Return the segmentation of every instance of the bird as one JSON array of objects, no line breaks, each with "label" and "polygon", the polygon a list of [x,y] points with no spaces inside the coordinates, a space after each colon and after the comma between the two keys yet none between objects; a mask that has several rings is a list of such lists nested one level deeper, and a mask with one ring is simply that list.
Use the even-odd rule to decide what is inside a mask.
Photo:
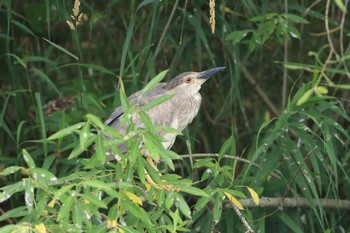
[{"label": "bird", "polygon": [[[159,83],[146,93],[141,90],[136,92],[127,98],[131,105],[135,105],[140,108],[165,95],[173,95],[171,98],[145,111],[154,125],[169,127],[181,132],[190,124],[198,113],[201,104],[202,98],[199,92],[203,83],[204,83],[215,74],[225,69],[225,67],[216,67],[200,72],[193,72],[193,71],[181,73],[169,81]],[[117,130],[121,135],[125,134],[128,128],[128,124],[122,124],[122,117],[124,113],[123,107],[119,105],[109,116],[105,121],[104,124]],[[177,136],[177,133],[166,131],[157,131],[156,133],[164,138],[162,145],[165,149],[170,149],[174,143]],[[136,111],[132,116],[132,121],[135,128],[146,128]],[[119,145],[118,148],[123,154],[127,152],[127,145]],[[109,160],[118,159],[118,156],[112,156],[106,159]],[[157,167],[148,160],[147,160],[155,169]]]}]

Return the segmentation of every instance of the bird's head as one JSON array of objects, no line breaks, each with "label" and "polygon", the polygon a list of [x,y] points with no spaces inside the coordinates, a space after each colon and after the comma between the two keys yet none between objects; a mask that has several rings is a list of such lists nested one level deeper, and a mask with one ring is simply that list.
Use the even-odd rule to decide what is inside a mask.
[{"label": "bird's head", "polygon": [[176,94],[180,94],[185,95],[190,94],[197,94],[200,89],[202,84],[212,76],[216,73],[226,68],[224,67],[217,67],[205,71],[199,72],[187,72],[177,75],[176,77],[169,81],[165,83],[165,89],[172,92]]}]

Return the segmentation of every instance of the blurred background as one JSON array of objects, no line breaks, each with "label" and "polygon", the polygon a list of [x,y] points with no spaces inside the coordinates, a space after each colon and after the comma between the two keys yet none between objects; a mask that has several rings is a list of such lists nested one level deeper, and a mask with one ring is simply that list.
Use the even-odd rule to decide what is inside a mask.
[{"label": "blurred background", "polygon": [[[193,122],[176,141],[173,150],[180,155],[195,153],[219,153],[225,141],[230,140],[230,148],[227,153],[255,162],[265,168],[259,172],[253,169],[238,165],[234,172],[241,183],[255,187],[262,196],[282,196],[287,185],[297,173],[300,180],[309,175],[314,186],[302,190],[305,180],[297,183],[293,190],[295,196],[308,194],[310,198],[332,198],[349,199],[350,181],[349,154],[349,49],[350,21],[348,15],[348,0],[320,1],[256,1],[252,0],[232,1],[223,0],[209,1],[162,0],[128,1],[113,0],[103,1],[81,0],[79,25],[71,18],[74,1],[60,0],[31,1],[1,0],[0,6],[0,170],[15,164],[23,164],[22,149],[29,151],[37,163],[41,164],[48,155],[54,154],[57,159],[67,158],[67,153],[41,141],[61,129],[82,121],[87,113],[91,113],[104,120],[120,103],[119,78],[123,82],[127,96],[139,90],[157,74],[169,68],[166,81],[185,71],[200,71],[219,66],[226,66],[225,70],[206,82],[201,91],[203,99],[200,112]],[[349,232],[348,212],[320,210],[315,207],[314,212],[295,209],[290,214],[300,229],[316,232]],[[283,219],[281,225],[276,215],[270,218],[280,231],[290,219]],[[209,2],[215,2],[215,26],[211,20]],[[307,164],[309,174],[299,173],[297,162]],[[285,178],[269,183],[272,171]],[[315,152],[314,160],[302,160],[310,151]],[[92,151],[87,150],[84,155],[88,158]],[[12,181],[0,179],[6,185]],[[182,170],[181,174],[185,176],[190,173]],[[254,216],[265,216],[265,211]],[[69,28],[68,21],[73,25],[74,29]],[[6,204],[5,209],[15,205]],[[297,153],[292,152],[295,148],[299,148]],[[306,222],[299,216],[306,216]],[[317,217],[311,216],[319,211]]]}]

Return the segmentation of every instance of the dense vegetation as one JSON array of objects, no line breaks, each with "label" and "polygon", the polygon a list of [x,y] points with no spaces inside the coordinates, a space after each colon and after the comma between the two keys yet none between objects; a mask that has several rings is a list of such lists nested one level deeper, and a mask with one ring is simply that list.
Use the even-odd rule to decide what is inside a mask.
[{"label": "dense vegetation", "polygon": [[[349,101],[350,59],[350,26],[348,0],[300,1],[228,1],[224,0],[192,1],[183,0],[103,1],[83,0],[79,2],[60,0],[30,1],[0,0],[0,185],[0,232],[227,232],[350,232],[350,186],[350,105]],[[158,127],[152,124],[143,109],[136,110],[127,100],[127,96],[144,87],[152,80],[150,88],[162,79],[167,80],[184,71],[201,71],[217,66],[226,66],[225,70],[209,80],[202,87],[203,102],[198,116],[177,140],[171,151],[164,150],[161,144],[162,138],[155,134]],[[130,119],[125,117],[124,121],[129,123],[128,136],[138,134],[139,138],[126,137],[104,125],[103,120],[120,104],[129,113],[139,110],[146,129],[134,128]],[[140,155],[139,147],[141,140],[154,160],[160,160],[158,167],[163,176]],[[121,158],[119,162],[106,162],[107,147]],[[126,142],[130,152],[122,155],[115,145]],[[114,139],[106,141],[105,134]],[[150,184],[150,176],[156,184]]]}]

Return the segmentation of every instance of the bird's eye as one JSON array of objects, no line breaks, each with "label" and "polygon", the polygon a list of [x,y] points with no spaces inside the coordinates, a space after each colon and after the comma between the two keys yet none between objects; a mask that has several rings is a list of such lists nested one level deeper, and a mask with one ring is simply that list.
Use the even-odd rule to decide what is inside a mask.
[{"label": "bird's eye", "polygon": [[185,83],[189,84],[192,83],[192,78],[191,77],[187,77],[185,80]]}]

